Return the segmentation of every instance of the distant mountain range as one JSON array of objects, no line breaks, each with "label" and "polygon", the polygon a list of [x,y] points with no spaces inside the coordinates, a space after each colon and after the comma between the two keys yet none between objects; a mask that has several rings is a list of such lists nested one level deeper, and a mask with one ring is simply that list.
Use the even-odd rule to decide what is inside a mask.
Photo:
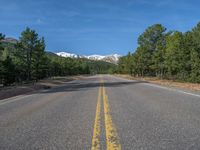
[{"label": "distant mountain range", "polygon": [[[121,56],[117,54],[103,55],[79,55],[71,53],[66,52],[62,52],[54,53],[51,52],[51,55],[55,54],[56,55],[63,57],[78,58],[84,58],[88,59],[93,60],[103,61],[115,64],[117,64],[119,59]],[[14,38],[9,37],[4,39],[3,38],[2,42],[7,43],[15,44],[19,41],[18,40]],[[47,52],[48,54],[48,51]]]},{"label": "distant mountain range", "polygon": [[19,40],[9,37],[7,38],[6,38],[0,41],[7,43],[11,43],[16,44],[18,41]]},{"label": "distant mountain range", "polygon": [[59,56],[65,57],[76,58],[86,58],[92,60],[96,60],[105,61],[111,63],[117,64],[118,61],[121,56],[117,54],[105,55],[79,55],[71,53],[65,52],[57,52],[59,53],[55,53]]}]

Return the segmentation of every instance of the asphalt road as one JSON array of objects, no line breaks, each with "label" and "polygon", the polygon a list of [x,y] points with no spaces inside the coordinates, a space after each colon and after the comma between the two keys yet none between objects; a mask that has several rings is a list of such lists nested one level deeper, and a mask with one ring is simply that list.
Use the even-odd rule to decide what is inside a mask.
[{"label": "asphalt road", "polygon": [[0,101],[0,150],[64,150],[64,149],[71,150],[105,149],[143,150],[200,150],[200,94],[174,89],[164,87],[142,82],[123,79],[108,75],[97,75],[70,82],[64,86],[54,89],[52,89],[29,95],[20,96]]}]

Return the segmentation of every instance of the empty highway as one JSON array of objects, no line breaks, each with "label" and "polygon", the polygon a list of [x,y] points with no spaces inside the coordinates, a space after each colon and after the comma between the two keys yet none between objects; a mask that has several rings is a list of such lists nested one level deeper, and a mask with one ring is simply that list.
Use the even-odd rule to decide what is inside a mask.
[{"label": "empty highway", "polygon": [[0,101],[0,150],[91,150],[107,150],[121,150],[119,149],[128,150],[200,150],[200,94],[160,86],[143,82],[124,79],[109,75],[96,75],[73,81],[72,81],[61,87],[42,91],[32,94],[19,96]]}]

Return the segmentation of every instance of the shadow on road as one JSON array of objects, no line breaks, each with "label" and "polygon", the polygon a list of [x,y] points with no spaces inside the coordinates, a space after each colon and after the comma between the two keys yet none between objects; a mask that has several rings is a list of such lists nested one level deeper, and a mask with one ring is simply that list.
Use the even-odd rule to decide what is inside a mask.
[{"label": "shadow on road", "polygon": [[[100,87],[103,84],[100,82],[95,82],[98,80],[94,81],[92,81],[91,79],[87,81],[81,81],[78,83],[68,83],[64,86],[53,89],[43,92],[40,93],[47,93],[64,92],[68,92],[75,91],[88,90],[92,88]],[[147,83],[144,81],[130,81],[122,82],[118,81],[116,83],[116,81],[114,82],[104,81],[103,85],[106,87],[120,87],[130,85],[142,83]]]}]

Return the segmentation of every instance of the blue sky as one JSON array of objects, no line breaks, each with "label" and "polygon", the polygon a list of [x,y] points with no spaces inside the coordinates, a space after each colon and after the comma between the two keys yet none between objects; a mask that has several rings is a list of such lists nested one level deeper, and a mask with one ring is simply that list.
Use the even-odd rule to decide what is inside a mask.
[{"label": "blue sky", "polygon": [[134,51],[137,46],[137,37],[149,26],[156,23],[161,23],[169,30],[187,31],[194,27],[200,20],[200,10],[199,12],[200,1],[196,0],[118,0],[42,0],[0,0],[0,31],[10,37],[18,38],[22,30],[24,30],[27,26],[37,31],[40,36],[44,36],[46,41],[46,49],[55,52],[63,50],[74,53],[81,54],[107,54],[116,53],[124,55],[128,53],[128,51]]}]

